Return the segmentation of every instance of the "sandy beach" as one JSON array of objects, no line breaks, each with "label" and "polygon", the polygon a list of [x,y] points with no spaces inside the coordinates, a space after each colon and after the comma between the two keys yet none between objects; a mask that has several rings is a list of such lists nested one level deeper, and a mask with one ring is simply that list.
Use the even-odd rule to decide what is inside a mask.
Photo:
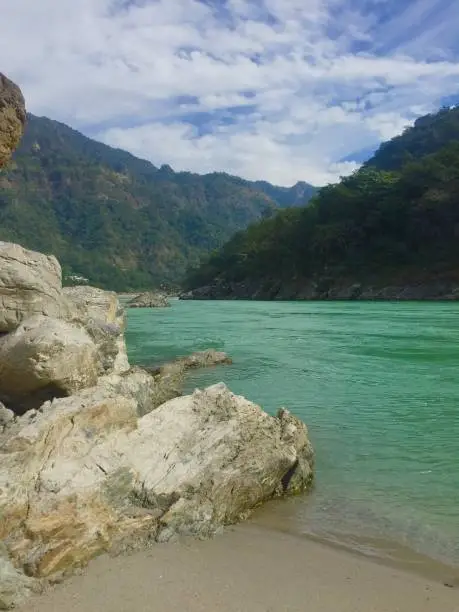
[{"label": "sandy beach", "polygon": [[446,587],[440,582],[426,579],[401,569],[391,568],[342,550],[336,550],[325,545],[247,523],[231,529],[209,541],[184,540],[178,543],[157,545],[145,551],[115,558],[103,557],[95,560],[86,571],[27,603],[21,612],[205,612],[219,611],[233,612],[459,612],[459,589]]}]

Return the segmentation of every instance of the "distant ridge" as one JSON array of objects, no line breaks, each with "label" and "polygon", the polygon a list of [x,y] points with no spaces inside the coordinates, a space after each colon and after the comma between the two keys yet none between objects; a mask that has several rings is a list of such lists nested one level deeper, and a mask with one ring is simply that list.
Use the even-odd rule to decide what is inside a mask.
[{"label": "distant ridge", "polygon": [[189,264],[196,264],[201,256],[219,247],[236,232],[246,228],[250,223],[273,215],[279,207],[304,205],[315,191],[309,184],[299,183],[291,188],[277,187],[264,182],[255,183],[222,173],[199,175],[186,172],[176,172],[168,165],[157,167],[126,152],[95,141],[63,124],[46,118],[29,115],[24,137],[11,165],[0,176],[0,239],[18,242],[29,248],[54,253],[63,264],[66,277],[81,276],[100,286],[120,290],[147,288],[165,282],[174,285],[180,280]]}]

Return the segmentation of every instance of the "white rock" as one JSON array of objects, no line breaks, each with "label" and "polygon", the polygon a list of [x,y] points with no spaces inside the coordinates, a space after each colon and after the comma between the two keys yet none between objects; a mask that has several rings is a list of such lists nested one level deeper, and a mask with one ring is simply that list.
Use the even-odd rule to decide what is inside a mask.
[{"label": "white rock", "polygon": [[96,384],[100,367],[98,353],[94,343],[85,330],[61,320],[43,316],[34,316],[24,321],[15,331],[0,339],[0,393],[5,402],[12,408],[25,402],[31,405],[36,404],[38,399],[44,399],[48,397],[68,395],[80,389]]},{"label": "white rock", "polygon": [[5,242],[0,242],[0,332],[8,332],[15,329],[24,319],[36,314],[40,314],[70,320],[73,316],[73,307],[61,292],[61,267],[55,257],[28,250],[16,244]]},{"label": "white rock", "polygon": [[82,323],[94,341],[98,348],[100,356],[100,361],[103,373],[122,373],[129,370],[129,366],[124,335],[125,325],[125,317],[124,310],[121,306],[116,293],[84,285],[64,288],[64,295],[75,304],[78,312],[77,320]]}]

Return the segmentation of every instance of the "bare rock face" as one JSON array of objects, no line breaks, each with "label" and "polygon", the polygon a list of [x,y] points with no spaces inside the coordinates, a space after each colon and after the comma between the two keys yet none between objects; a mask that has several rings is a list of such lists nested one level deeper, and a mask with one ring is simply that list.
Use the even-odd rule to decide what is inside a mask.
[{"label": "bare rock face", "polygon": [[25,101],[21,91],[18,86],[11,81],[0,72],[0,169],[10,160],[11,155],[18,145],[22,136],[26,119]]},{"label": "bare rock face", "polygon": [[128,371],[130,366],[128,361],[124,334],[125,326],[125,315],[124,310],[121,306],[116,293],[88,286],[76,286],[63,289],[63,293],[75,306],[78,313],[76,318],[82,323],[98,348],[101,359],[102,373],[122,373]]},{"label": "bare rock face", "polygon": [[85,330],[63,321],[43,316],[35,316],[26,320],[13,332],[0,339],[0,395],[9,407],[21,411],[29,406],[38,405],[49,397],[61,397],[96,384],[99,368],[97,348]]},{"label": "bare rock face", "polygon": [[25,319],[33,315],[43,315],[70,320],[75,316],[74,308],[62,293],[62,278],[61,267],[55,257],[28,250],[16,244],[0,241],[0,333],[12,331]]},{"label": "bare rock face", "polygon": [[0,473],[0,537],[4,539],[9,558],[14,567],[35,578],[57,578],[87,563],[93,556],[108,550],[118,551],[153,540],[165,541],[177,534],[211,535],[220,526],[238,521],[260,503],[271,498],[308,489],[312,479],[313,455],[305,425],[284,409],[274,418],[243,398],[234,395],[221,383],[189,396],[176,398],[140,418],[136,397],[100,386],[67,398],[57,399],[19,418],[0,435],[2,466]]}]

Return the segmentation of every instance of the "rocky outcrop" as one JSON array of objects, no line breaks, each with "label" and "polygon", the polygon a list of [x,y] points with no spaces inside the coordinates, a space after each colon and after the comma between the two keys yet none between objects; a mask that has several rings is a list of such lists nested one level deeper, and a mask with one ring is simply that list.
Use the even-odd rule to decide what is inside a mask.
[{"label": "rocky outcrop", "polygon": [[308,489],[312,479],[313,456],[305,425],[282,408],[274,418],[243,398],[233,395],[223,383],[181,398],[182,378],[189,369],[232,363],[226,354],[215,350],[203,351],[151,370],[129,367],[125,350],[124,313],[115,294],[87,286],[62,289],[60,267],[55,258],[31,252],[13,244],[0,243],[0,294],[4,307],[0,317],[0,373],[0,430],[0,609],[7,609],[26,598],[29,593],[82,567],[94,556],[105,551],[118,552],[150,542],[167,540],[179,533],[209,536],[222,526],[243,519],[250,510],[267,499]]},{"label": "rocky outcrop", "polygon": [[83,388],[96,384],[99,371],[99,360],[96,346],[85,330],[60,320],[43,316],[35,316],[26,320],[13,332],[0,339],[0,396],[2,400],[19,412],[41,403],[49,398],[69,395]]},{"label": "rocky outcrop", "polygon": [[147,292],[138,295],[128,302],[127,305],[130,308],[159,308],[170,307],[170,303],[168,298],[165,294],[151,292]]},{"label": "rocky outcrop", "polygon": [[210,535],[221,526],[240,520],[253,508],[265,500],[306,489],[312,481],[312,452],[305,425],[283,409],[273,418],[244,398],[233,395],[223,384],[167,402],[139,419],[136,397],[98,388],[47,403],[38,411],[15,420],[1,436],[2,468],[0,475],[0,531],[14,567],[35,578],[56,578],[84,564],[101,551],[122,549],[152,540],[165,541],[177,534]]},{"label": "rocky outcrop", "polygon": [[1,73],[0,74],[0,169],[10,160],[11,155],[19,143],[22,136],[26,119],[25,101],[20,88]]},{"label": "rocky outcrop", "polygon": [[238,282],[226,282],[220,281],[183,293],[178,297],[182,300],[338,300],[459,300],[459,278],[446,278],[413,279],[409,281],[386,284],[377,279],[361,281],[355,280],[338,280],[323,278],[312,280],[298,279],[294,281],[283,282],[267,279],[249,280]]},{"label": "rocky outcrop", "polygon": [[0,333],[12,331],[24,320],[33,315],[44,315],[62,319],[71,320],[75,315],[73,306],[62,293],[62,274],[60,265],[55,257],[28,250],[16,244],[5,242],[0,242]]},{"label": "rocky outcrop", "polygon": [[63,290],[64,295],[74,304],[77,310],[76,320],[83,325],[95,343],[99,351],[102,373],[108,373],[112,372],[119,373],[126,372],[129,368],[124,335],[125,323],[124,310],[121,306],[116,293],[103,290],[85,285],[65,288]]}]

